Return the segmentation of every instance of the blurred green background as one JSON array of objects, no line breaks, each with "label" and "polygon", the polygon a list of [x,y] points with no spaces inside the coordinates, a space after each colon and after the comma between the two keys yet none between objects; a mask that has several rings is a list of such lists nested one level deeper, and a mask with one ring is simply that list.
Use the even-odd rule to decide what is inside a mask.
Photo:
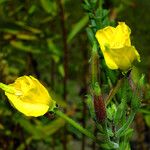
[{"label": "blurred green background", "polygon": [[[32,75],[39,79],[48,89],[52,96],[52,98],[56,100],[61,109],[66,109],[69,116],[81,123],[82,125],[94,130],[94,126],[85,104],[85,97],[89,84],[89,72],[90,44],[88,41],[86,33],[86,28],[88,25],[88,18],[83,9],[81,0],[19,0],[0,0],[0,82],[7,83],[11,83],[18,77],[24,75]],[[150,85],[150,52],[149,48],[150,36],[150,0],[104,0],[104,4],[103,7],[110,10],[109,16],[111,20],[124,21],[131,28],[132,32],[131,37],[133,44],[139,52],[141,56],[141,63],[137,64],[137,73],[145,73],[146,78],[144,90],[144,98],[140,112],[137,115],[134,124],[135,134],[131,142],[132,149],[141,150],[148,150],[150,139]],[[12,108],[2,90],[0,96],[0,150],[63,150],[64,132],[65,121],[60,118],[49,116],[49,120],[47,116],[36,118],[27,118]],[[79,132],[72,127],[68,125],[66,137],[68,149],[75,150],[93,150],[98,148],[89,139],[85,139]],[[68,67],[64,69],[64,64],[68,62]],[[67,70],[67,77],[64,75]],[[63,90],[65,86],[67,90]]]}]

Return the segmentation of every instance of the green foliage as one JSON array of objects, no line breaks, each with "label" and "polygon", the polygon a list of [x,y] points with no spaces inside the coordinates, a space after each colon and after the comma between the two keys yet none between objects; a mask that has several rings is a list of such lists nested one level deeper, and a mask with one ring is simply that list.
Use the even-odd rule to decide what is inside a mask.
[{"label": "green foliage", "polygon": [[67,41],[69,44],[73,38],[77,35],[80,30],[81,32],[81,29],[85,27],[85,26],[88,22],[88,16],[85,16],[79,20],[73,27],[71,31],[68,36]]},{"label": "green foliage", "polygon": [[46,13],[48,13],[52,14],[57,11],[57,7],[56,9],[57,6],[55,1],[47,0],[40,0],[42,6]]},{"label": "green foliage", "polygon": [[[128,0],[85,0],[82,4],[80,0],[73,1],[69,0],[64,0],[62,4],[64,9],[64,19],[67,36],[66,38],[68,50],[69,63],[68,68],[67,102],[63,100],[64,86],[64,78],[65,74],[64,67],[64,36],[62,33],[62,28],[60,10],[57,0],[22,1],[0,0],[0,82],[7,83],[12,83],[18,77],[24,75],[32,75],[38,78],[49,91],[52,99],[56,100],[60,109],[65,109],[68,116],[80,122],[83,126],[87,127],[89,131],[96,130],[98,139],[100,144],[103,149],[111,149],[120,146],[119,150],[131,150],[129,142],[132,136],[135,132],[144,136],[145,132],[136,131],[136,129],[131,129],[130,126],[133,121],[134,116],[137,111],[142,114],[145,122],[141,122],[147,127],[150,126],[150,109],[149,105],[150,93],[149,76],[148,78],[149,58],[149,0],[134,0],[136,1]],[[64,138],[62,133],[66,122],[61,118],[53,118],[49,120],[46,116],[38,118],[28,118],[20,114],[10,106],[9,102],[1,91],[0,98],[0,149],[15,149],[19,150],[30,149],[48,149],[53,147],[59,150],[62,149],[62,142]],[[133,95],[132,87],[129,83],[129,77],[116,70],[109,70],[106,65],[98,44],[95,38],[95,32],[100,29],[109,25],[115,25],[115,19],[118,21],[124,21],[130,26],[132,31],[133,41],[140,52],[142,62],[138,66],[138,68],[134,68],[130,75],[135,84],[136,88]],[[110,101],[106,105],[107,121],[99,125],[96,119],[93,101],[93,93],[97,95],[101,95],[103,99]],[[82,134],[78,132],[73,128],[68,126],[66,135],[69,149],[73,148],[69,144],[78,141],[81,145]],[[92,61],[91,50],[96,52],[93,65],[93,81],[91,81],[91,69],[89,66]],[[88,140],[85,144],[85,149],[92,145]],[[145,79],[140,75],[143,70],[146,74]],[[89,87],[91,93],[85,98],[84,96],[88,93]],[[117,85],[119,79],[124,81]],[[71,132],[79,134],[75,137]],[[87,107],[89,107],[90,113],[87,112]],[[139,123],[134,122],[135,126]],[[92,82],[92,86],[88,85]]]}]

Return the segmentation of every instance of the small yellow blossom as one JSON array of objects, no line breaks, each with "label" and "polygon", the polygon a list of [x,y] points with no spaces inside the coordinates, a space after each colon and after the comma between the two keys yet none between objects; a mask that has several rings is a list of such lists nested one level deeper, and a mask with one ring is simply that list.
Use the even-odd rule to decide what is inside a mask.
[{"label": "small yellow blossom", "polygon": [[120,69],[124,71],[129,69],[132,65],[133,61],[136,60],[140,61],[140,56],[135,47],[131,45],[130,36],[131,31],[129,27],[123,22],[119,22],[119,24],[116,28],[109,26],[99,30],[96,33],[96,37],[100,45],[100,47],[104,56],[105,61],[107,65],[110,69]]},{"label": "small yellow blossom", "polygon": [[32,116],[36,117],[44,115],[48,110],[53,110],[55,106],[55,101],[53,101],[45,87],[35,78],[31,76],[23,76],[18,78],[17,78],[15,82],[9,85],[8,84],[9,89],[15,89],[11,91],[13,92],[8,92],[11,90],[5,90],[5,94],[8,98],[10,102],[16,109],[22,113],[27,116]]}]

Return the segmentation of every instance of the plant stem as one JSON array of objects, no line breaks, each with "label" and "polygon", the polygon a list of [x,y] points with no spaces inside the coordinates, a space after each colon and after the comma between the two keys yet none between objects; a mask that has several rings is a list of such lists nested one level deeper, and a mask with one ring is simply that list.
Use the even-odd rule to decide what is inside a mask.
[{"label": "plant stem", "polygon": [[[67,100],[67,89],[68,73],[68,52],[67,37],[67,31],[65,25],[65,14],[63,5],[63,1],[61,0],[57,0],[58,7],[59,9],[59,13],[61,25],[62,34],[63,42],[63,49],[64,55],[63,59],[64,65],[63,63],[64,67],[64,72],[63,87],[63,97],[66,102]],[[67,129],[65,125],[63,133],[63,149],[66,150],[67,150],[67,137],[66,139]]]},{"label": "plant stem", "polygon": [[[54,91],[55,87],[54,89],[55,83],[55,78],[54,80],[55,76],[55,63],[53,59],[51,61],[51,75],[50,73],[51,77],[51,87]],[[54,138],[52,138],[52,150],[55,150],[56,143],[56,139],[54,134]]]},{"label": "plant stem", "polygon": [[98,80],[98,58],[97,47],[95,46],[97,46],[95,42],[93,45],[93,47],[91,57],[91,76],[92,86],[96,85],[95,84]]},{"label": "plant stem", "polygon": [[86,129],[84,128],[79,124],[70,118],[65,114],[59,110],[57,109],[55,112],[56,114],[65,120],[70,124],[77,129],[82,133],[88,137],[92,139],[97,142],[97,140],[95,136],[90,132]]},{"label": "plant stem", "polygon": [[67,36],[67,31],[65,25],[65,14],[62,0],[57,0],[58,5],[59,9],[60,20],[61,24],[62,36],[63,40],[63,44],[64,58],[63,57],[64,65],[64,79],[63,83],[64,81],[64,86],[63,97],[66,102],[67,96],[67,89],[68,73],[68,51]]},{"label": "plant stem", "polygon": [[55,63],[53,59],[51,61],[51,87],[54,91],[55,87],[54,89],[55,85]]},{"label": "plant stem", "polygon": [[[82,111],[82,125],[84,129],[86,126],[86,121],[87,111],[86,100],[85,96],[87,93],[87,88],[88,90],[87,83],[88,67],[88,60],[87,62],[88,58],[88,55],[87,50],[82,46],[85,44],[82,44],[81,47],[82,56],[83,60],[82,73],[82,77],[83,87],[81,92],[83,93],[80,93],[82,98],[82,102],[83,106]],[[82,139],[81,150],[85,150],[85,139],[86,141],[85,137],[86,138],[84,134],[82,134]],[[85,36],[81,37],[84,38],[84,37]]]},{"label": "plant stem", "polygon": [[106,107],[112,99],[119,89],[123,81],[123,78],[119,79],[121,80],[118,80],[116,85],[110,92],[105,101],[106,103]]}]

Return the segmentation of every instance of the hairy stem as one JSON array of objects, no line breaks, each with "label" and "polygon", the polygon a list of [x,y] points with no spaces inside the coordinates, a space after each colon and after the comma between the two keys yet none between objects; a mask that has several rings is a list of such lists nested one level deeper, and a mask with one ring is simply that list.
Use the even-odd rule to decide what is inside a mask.
[{"label": "hairy stem", "polygon": [[118,91],[119,90],[122,83],[123,82],[123,78],[119,80],[118,81],[116,85],[110,92],[105,101],[106,103],[106,105],[108,105],[114,96]]},{"label": "hairy stem", "polygon": [[83,134],[97,142],[97,140],[95,136],[90,132],[86,129],[84,128],[79,124],[70,118],[65,114],[59,110],[56,110],[55,113],[59,116],[65,120],[70,124],[77,129]]}]

